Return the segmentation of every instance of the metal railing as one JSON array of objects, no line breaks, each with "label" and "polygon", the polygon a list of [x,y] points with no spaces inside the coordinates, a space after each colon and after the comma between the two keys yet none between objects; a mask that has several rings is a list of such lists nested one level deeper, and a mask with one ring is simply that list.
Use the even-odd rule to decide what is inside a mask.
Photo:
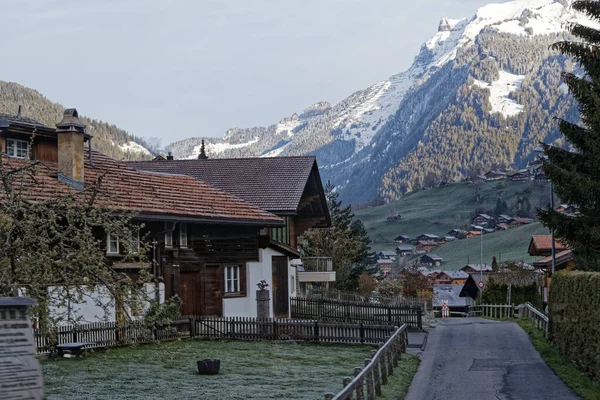
[{"label": "metal railing", "polygon": [[305,272],[332,272],[333,270],[332,258],[328,257],[304,257],[300,260],[302,260],[302,267]]},{"label": "metal railing", "polygon": [[519,316],[522,317],[528,318],[538,329],[543,330],[545,337],[548,338],[549,328],[549,317],[538,310],[529,303],[525,303],[520,305],[514,308],[519,312]]},{"label": "metal railing", "polygon": [[327,400],[373,399],[382,395],[382,386],[387,384],[388,376],[393,375],[393,370],[398,364],[402,353],[406,351],[407,343],[407,325],[403,325],[394,332],[394,334],[377,350],[373,350],[371,359],[364,360],[364,367],[356,367],[354,370],[355,377],[353,379],[349,377],[343,379],[343,389],[336,394],[332,393],[326,393],[323,398]]}]

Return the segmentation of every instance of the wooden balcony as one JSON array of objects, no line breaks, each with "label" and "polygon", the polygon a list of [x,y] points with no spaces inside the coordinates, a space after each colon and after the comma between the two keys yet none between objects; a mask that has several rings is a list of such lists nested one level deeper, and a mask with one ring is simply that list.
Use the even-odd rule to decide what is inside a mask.
[{"label": "wooden balcony", "polygon": [[303,257],[301,260],[302,264],[298,266],[298,278],[300,283],[321,282],[334,282],[336,278],[336,274],[333,268],[332,259],[329,257]]}]

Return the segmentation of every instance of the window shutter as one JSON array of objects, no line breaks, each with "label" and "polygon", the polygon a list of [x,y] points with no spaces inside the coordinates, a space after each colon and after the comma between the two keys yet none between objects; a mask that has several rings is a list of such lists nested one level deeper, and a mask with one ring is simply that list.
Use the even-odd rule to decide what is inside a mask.
[{"label": "window shutter", "polygon": [[247,296],[247,290],[248,292],[247,285],[247,264],[240,264],[239,270],[240,272],[240,292],[243,296]]}]

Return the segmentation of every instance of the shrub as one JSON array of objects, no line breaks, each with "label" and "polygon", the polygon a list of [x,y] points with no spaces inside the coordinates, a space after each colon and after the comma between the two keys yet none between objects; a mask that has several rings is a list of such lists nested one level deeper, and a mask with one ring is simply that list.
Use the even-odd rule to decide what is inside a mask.
[{"label": "shrub", "polygon": [[550,293],[549,305],[550,323],[550,339],[558,346],[565,357],[595,379],[600,381],[600,273],[574,271],[570,272],[562,271],[553,276]]}]

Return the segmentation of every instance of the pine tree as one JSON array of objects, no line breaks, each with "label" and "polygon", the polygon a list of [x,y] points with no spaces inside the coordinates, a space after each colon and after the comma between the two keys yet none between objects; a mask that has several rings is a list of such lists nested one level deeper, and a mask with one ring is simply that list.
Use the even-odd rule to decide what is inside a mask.
[{"label": "pine tree", "polygon": [[499,269],[497,260],[495,256],[493,256],[492,260],[492,264],[491,264],[493,272],[497,272],[498,270]]},{"label": "pine tree", "polygon": [[208,157],[205,150],[205,146],[204,139],[202,139],[201,144],[200,152],[198,156],[198,159],[208,159]]},{"label": "pine tree", "polygon": [[[600,251],[600,165],[600,30],[574,23],[569,26],[570,33],[579,38],[579,41],[565,41],[554,43],[553,48],[573,57],[586,72],[583,76],[573,73],[563,72],[563,79],[572,94],[579,104],[581,125],[561,119],[559,127],[562,133],[576,150],[572,151],[545,144],[544,151],[548,158],[543,167],[544,171],[553,183],[555,192],[563,202],[577,206],[580,212],[574,216],[563,215],[551,209],[538,211],[542,222],[554,232],[556,237],[567,242],[574,252],[578,268],[588,270],[600,270],[600,265],[597,261]],[[600,1],[577,1],[571,6],[594,20],[600,20]]]}]

